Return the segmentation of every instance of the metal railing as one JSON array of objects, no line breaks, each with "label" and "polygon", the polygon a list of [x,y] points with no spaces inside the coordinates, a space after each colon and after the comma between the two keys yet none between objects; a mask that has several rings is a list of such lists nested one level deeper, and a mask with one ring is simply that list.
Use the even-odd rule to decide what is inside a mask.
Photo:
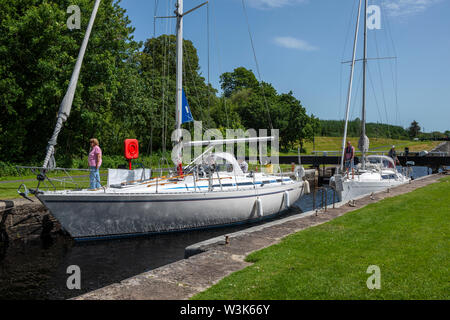
[{"label": "metal railing", "polygon": [[[328,206],[328,197],[330,191],[333,195],[333,199],[332,203],[333,209],[335,208],[336,198],[336,191],[334,188],[330,187],[326,187],[322,186],[323,187],[315,187],[313,191],[313,211],[316,211],[316,213],[320,210],[324,209],[324,212],[327,212]],[[321,201],[320,206],[317,206],[317,197],[316,192],[317,194],[320,190],[321,197]]]}]

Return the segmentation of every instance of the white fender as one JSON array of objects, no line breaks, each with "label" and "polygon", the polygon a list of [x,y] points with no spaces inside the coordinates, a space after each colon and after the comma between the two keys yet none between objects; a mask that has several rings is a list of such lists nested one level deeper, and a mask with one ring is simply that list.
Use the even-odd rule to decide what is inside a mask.
[{"label": "white fender", "polygon": [[304,182],[304,194],[309,194],[310,192],[310,186],[308,181],[306,179]]},{"label": "white fender", "polygon": [[258,197],[256,200],[256,208],[258,217],[262,217],[264,213],[263,212],[263,208],[261,199]]},{"label": "white fender", "polygon": [[290,192],[286,191],[284,193],[284,200],[285,208],[289,208],[290,206],[290,202],[289,193]]}]

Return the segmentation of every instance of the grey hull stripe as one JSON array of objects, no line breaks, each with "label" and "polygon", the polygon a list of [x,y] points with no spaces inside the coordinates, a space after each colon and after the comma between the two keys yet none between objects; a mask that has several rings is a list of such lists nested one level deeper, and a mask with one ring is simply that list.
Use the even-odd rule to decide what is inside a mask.
[{"label": "grey hull stripe", "polygon": [[[43,200],[44,202],[53,203],[74,203],[78,202],[89,203],[94,203],[129,202],[162,202],[185,201],[193,201],[216,200],[230,199],[245,198],[249,198],[258,196],[262,196],[275,194],[282,193],[286,191],[293,191],[294,189],[290,188],[292,189],[288,189],[280,191],[262,194],[254,195],[256,194],[244,196],[223,197],[209,198],[202,198],[194,199],[190,198],[180,199],[155,200],[100,200],[102,199],[96,200],[88,200],[84,199],[80,200],[50,200],[52,199]],[[131,195],[126,195],[127,198]],[[84,195],[80,197],[85,197]],[[123,197],[125,195],[120,195]]]}]

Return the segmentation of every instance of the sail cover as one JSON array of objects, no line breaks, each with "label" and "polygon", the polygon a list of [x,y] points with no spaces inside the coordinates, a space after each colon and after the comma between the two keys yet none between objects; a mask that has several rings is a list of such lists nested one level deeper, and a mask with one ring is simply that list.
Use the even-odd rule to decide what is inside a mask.
[{"label": "sail cover", "polygon": [[182,91],[182,123],[185,123],[194,121],[193,117],[190,110],[187,99],[185,93],[184,88]]},{"label": "sail cover", "polygon": [[361,136],[358,143],[358,147],[361,152],[363,152],[367,153],[369,149],[369,143],[370,145],[369,138],[365,135],[363,136]]}]

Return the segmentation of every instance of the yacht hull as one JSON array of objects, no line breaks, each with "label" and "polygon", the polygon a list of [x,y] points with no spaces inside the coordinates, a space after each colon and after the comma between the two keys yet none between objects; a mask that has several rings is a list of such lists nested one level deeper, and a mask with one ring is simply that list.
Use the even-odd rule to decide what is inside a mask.
[{"label": "yacht hull", "polygon": [[[300,181],[294,183],[273,187],[243,190],[227,191],[175,193],[130,193],[112,194],[104,193],[67,195],[47,193],[38,195],[39,200],[47,207],[63,228],[76,240],[93,240],[108,237],[117,237],[130,236],[224,226],[255,221],[270,217],[280,213],[297,200],[304,192],[304,182]],[[260,206],[262,210],[258,210],[258,197],[260,201]]]},{"label": "yacht hull", "polygon": [[393,187],[409,182],[408,181],[394,180],[388,181],[384,180],[380,181],[357,181],[355,177],[355,180],[348,180],[343,182],[343,190],[338,192],[339,201],[343,202],[347,202],[355,199],[362,196],[377,192],[386,190]]}]

